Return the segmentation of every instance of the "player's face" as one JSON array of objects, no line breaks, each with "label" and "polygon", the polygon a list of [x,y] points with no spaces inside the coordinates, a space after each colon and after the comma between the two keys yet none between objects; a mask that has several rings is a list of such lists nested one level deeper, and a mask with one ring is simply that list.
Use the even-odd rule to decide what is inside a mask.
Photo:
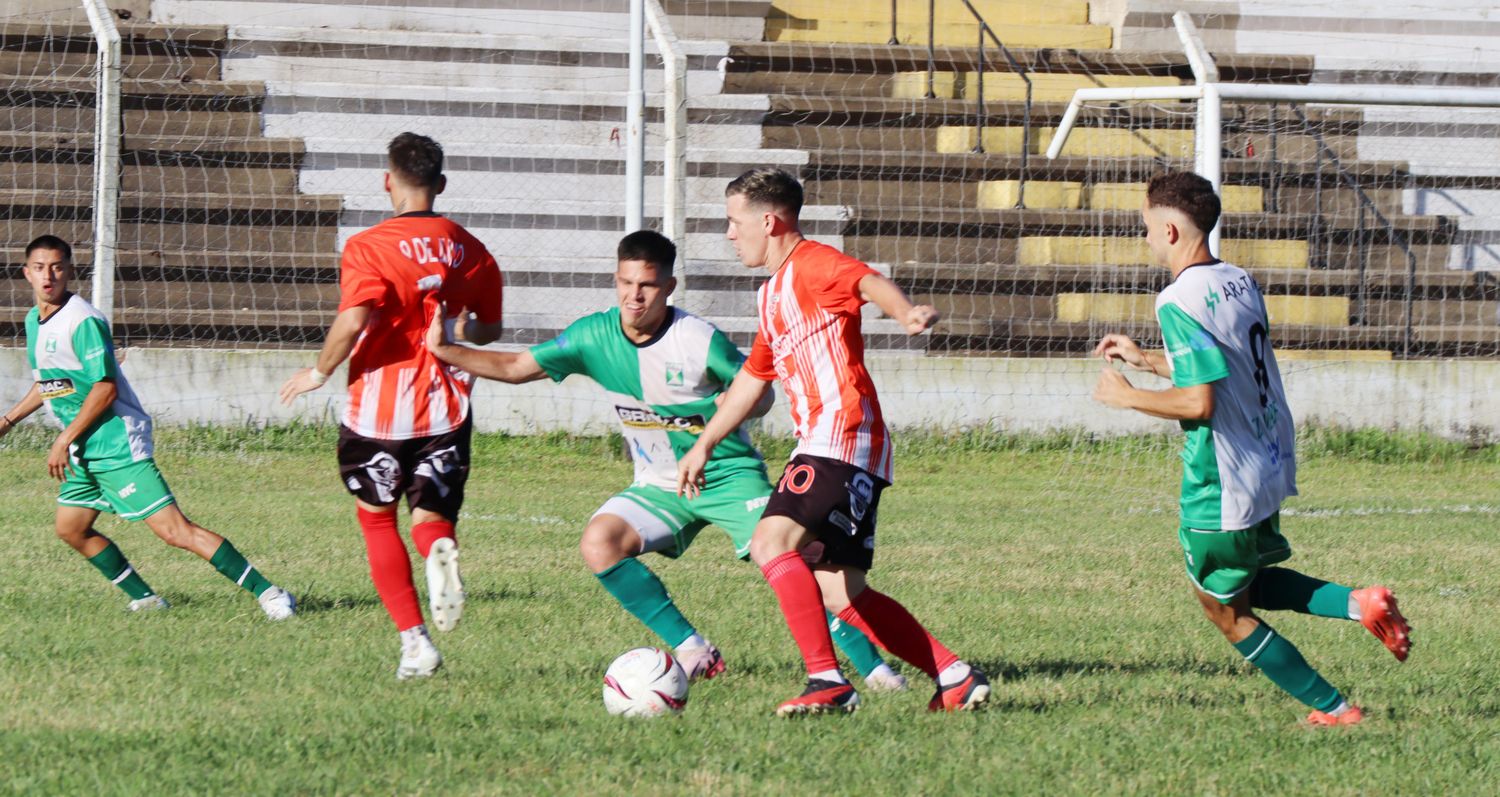
[{"label": "player's face", "polygon": [[644,260],[621,260],[618,265],[615,280],[622,322],[633,329],[654,331],[665,316],[668,298],[675,287],[675,278],[662,279],[656,266]]},{"label": "player's face", "polygon": [[1168,231],[1170,219],[1165,209],[1152,207],[1144,203],[1141,211],[1147,245],[1154,263],[1159,266],[1170,266],[1171,244]]},{"label": "player's face", "polygon": [[743,194],[736,194],[727,198],[726,211],[728,223],[726,237],[732,244],[742,264],[754,268],[766,265],[769,236],[769,213],[764,209],[751,206]]},{"label": "player's face", "polygon": [[66,293],[68,282],[71,276],[71,265],[61,251],[40,247],[32,252],[24,266],[25,277],[33,288],[35,298],[38,303],[59,304]]}]

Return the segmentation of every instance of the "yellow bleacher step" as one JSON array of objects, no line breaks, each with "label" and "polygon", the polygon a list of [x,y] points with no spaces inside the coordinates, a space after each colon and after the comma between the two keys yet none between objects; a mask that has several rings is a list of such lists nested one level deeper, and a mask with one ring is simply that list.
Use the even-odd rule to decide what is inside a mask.
[{"label": "yellow bleacher step", "polygon": [[[1056,296],[1057,320],[1067,322],[1148,322],[1155,319],[1155,296],[1148,294],[1115,294],[1061,293]],[[1349,297],[1307,296],[1280,296],[1264,296],[1267,312],[1273,325],[1324,326],[1348,326]]]},{"label": "yellow bleacher step", "polygon": [[[936,130],[935,149],[937,153],[958,153],[971,151],[979,138],[977,127],[963,126],[941,126]],[[984,148],[987,153],[1000,154],[1020,154],[1023,147],[1023,127],[985,127],[983,136]],[[1039,131],[1034,129],[1031,133],[1032,143],[1031,150],[1034,154],[1037,150],[1035,143],[1039,136]]]},{"label": "yellow bleacher step", "polygon": [[[1048,181],[1026,181],[1024,199],[1027,208],[1040,209],[1079,209],[1083,192],[1082,182]],[[1015,207],[1021,196],[1021,182],[1013,180],[981,181],[978,185],[978,207],[982,209],[1001,209]]]},{"label": "yellow bleacher step", "polygon": [[[782,18],[767,20],[765,35],[767,41],[778,42],[886,44],[890,37],[889,22],[873,22]],[[998,38],[1010,48],[1024,47],[1074,49],[1109,49],[1112,43],[1112,28],[1101,25],[1019,25],[1001,24],[992,27]],[[977,47],[977,24],[937,24],[934,31],[935,45],[947,47]],[[897,21],[897,42],[904,45],[923,45],[927,43],[928,31],[926,22],[917,23]]]},{"label": "yellow bleacher step", "polygon": [[[923,72],[897,72],[887,84],[887,95],[892,98],[903,99],[920,99],[926,97],[928,73]],[[956,96],[956,75],[951,72],[933,72],[933,91],[936,98],[951,99]]]},{"label": "yellow bleacher step", "polygon": [[[1067,236],[1030,236],[1020,238],[1017,248],[1017,264],[1025,266],[1066,265],[1153,265],[1148,247],[1142,238]],[[1225,239],[1220,243],[1220,258],[1245,268],[1307,269],[1308,245],[1305,240]]]},{"label": "yellow bleacher step", "polygon": [[[1087,192],[1087,207],[1100,210],[1140,210],[1145,197],[1146,187],[1145,183],[1101,183],[1090,186]],[[1226,186],[1221,189],[1221,204],[1223,212],[1247,213],[1245,212],[1263,212],[1263,192],[1259,186]]]},{"label": "yellow bleacher step", "polygon": [[[1030,0],[971,0],[974,7],[989,24],[1029,25],[1042,24],[1069,25],[1084,25],[1088,23],[1089,10],[1087,0],[1051,0],[1043,4]],[[770,19],[774,20],[779,16],[801,19],[832,19],[884,23],[888,30],[892,6],[890,0],[772,0]],[[935,21],[940,24],[973,24],[974,18],[962,3],[944,0],[933,7]],[[925,23],[928,18],[928,0],[897,0],[896,15],[898,23]]]},{"label": "yellow bleacher step", "polygon": [[[1108,158],[1149,157],[1192,158],[1194,145],[1192,130],[1167,129],[1074,128],[1063,150],[1062,155]],[[985,152],[997,154],[1021,154],[1024,128],[1019,127],[985,127],[984,132]],[[977,139],[977,128],[965,126],[942,126],[937,129],[936,151],[940,153],[966,152],[972,150]],[[1055,128],[1042,127],[1031,130],[1030,153],[1035,154],[1045,152],[1055,132]]]},{"label": "yellow bleacher step", "polygon": [[[1176,87],[1182,83],[1177,78],[1157,76],[1058,74],[1030,73],[1033,102],[1069,102],[1077,89],[1096,88]],[[1020,76],[1012,72],[988,70],[984,75],[984,92],[986,101],[1025,101],[1026,85]],[[976,99],[978,92],[978,72],[964,72],[964,99]]]},{"label": "yellow bleacher step", "polygon": [[[1061,153],[1062,155],[1105,158],[1148,157],[1191,158],[1194,154],[1194,134],[1192,130],[1158,129],[1090,128],[1073,128]],[[1046,152],[1056,132],[1056,128],[1046,127],[1040,129],[1034,137],[1034,144],[1039,152]]]}]

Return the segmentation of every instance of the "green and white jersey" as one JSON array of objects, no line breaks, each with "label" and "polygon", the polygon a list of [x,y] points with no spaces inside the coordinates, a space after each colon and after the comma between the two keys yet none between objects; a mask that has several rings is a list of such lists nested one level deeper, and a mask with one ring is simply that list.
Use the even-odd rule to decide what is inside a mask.
[{"label": "green and white jersey", "polygon": [[1193,529],[1245,530],[1276,513],[1285,498],[1296,494],[1293,423],[1270,340],[1268,316],[1259,286],[1249,274],[1232,264],[1215,261],[1186,268],[1157,298],[1156,311],[1176,387],[1213,384],[1214,410],[1209,421],[1180,421],[1187,437],[1182,454],[1184,465],[1181,500],[1182,523]]},{"label": "green and white jersey", "polygon": [[[618,307],[578,319],[554,339],[537,345],[530,350],[540,367],[556,382],[571,374],[584,374],[598,383],[611,399],[635,465],[635,483],[676,491],[678,458],[691,448],[717,409],[714,399],[728,388],[744,358],[731,341],[710,322],[672,307],[661,329],[650,340],[636,345],[622,331]],[[705,469],[705,490],[729,475],[751,469],[764,472],[764,463],[742,427],[717,445]]]},{"label": "green and white jersey", "polygon": [[71,447],[73,461],[94,471],[108,471],[150,458],[153,452],[152,423],[117,364],[107,320],[90,303],[73,293],[59,310],[42,322],[38,308],[33,308],[25,319],[28,358],[40,393],[51,415],[65,427],[76,418],[95,383],[111,378],[118,389],[115,401]]}]

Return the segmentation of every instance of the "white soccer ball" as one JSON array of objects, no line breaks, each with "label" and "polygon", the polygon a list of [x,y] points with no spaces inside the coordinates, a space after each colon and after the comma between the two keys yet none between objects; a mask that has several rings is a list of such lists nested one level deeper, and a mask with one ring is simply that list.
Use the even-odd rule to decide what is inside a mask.
[{"label": "white soccer ball", "polygon": [[608,668],[604,677],[603,698],[606,709],[612,715],[632,717],[652,717],[681,712],[687,701],[689,684],[687,674],[671,655],[662,649],[651,647],[641,647],[627,651],[614,660]]}]

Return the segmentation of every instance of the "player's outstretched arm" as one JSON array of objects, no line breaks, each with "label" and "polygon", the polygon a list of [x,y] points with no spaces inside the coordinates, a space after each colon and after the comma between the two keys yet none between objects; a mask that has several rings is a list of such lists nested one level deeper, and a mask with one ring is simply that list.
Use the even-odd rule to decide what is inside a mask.
[{"label": "player's outstretched arm", "polygon": [[0,437],[4,436],[22,420],[40,408],[42,401],[37,385],[34,383],[23,398],[7,411],[0,420]]},{"label": "player's outstretched arm", "polygon": [[280,397],[283,403],[289,405],[299,395],[321,387],[336,368],[347,359],[360,335],[368,324],[371,313],[370,305],[359,305],[342,310],[336,317],[327,335],[314,367],[301,369],[285,382],[280,391]]},{"label": "player's outstretched arm", "polygon": [[484,351],[456,344],[448,341],[443,318],[444,313],[440,312],[434,316],[426,335],[426,345],[436,358],[445,363],[462,369],[476,376],[514,384],[529,382],[544,378],[546,374],[530,351],[512,352],[496,352]]},{"label": "player's outstretched arm", "polygon": [[1170,420],[1206,420],[1212,417],[1214,405],[1212,383],[1185,387],[1174,387],[1160,391],[1143,390],[1135,387],[1120,373],[1107,365],[1101,373],[1093,394],[1095,400],[1112,407],[1135,410],[1153,416]]},{"label": "player's outstretched arm", "polygon": [[59,433],[50,450],[47,461],[48,472],[51,477],[60,480],[66,479],[71,445],[88,430],[113,403],[118,395],[118,389],[113,380],[109,379],[94,383],[74,419]]},{"label": "player's outstretched arm", "polygon": [[865,301],[873,303],[887,316],[901,323],[909,335],[916,335],[932,327],[940,318],[938,311],[930,305],[914,305],[897,285],[886,277],[876,274],[868,274],[859,281],[860,294]]},{"label": "player's outstretched arm", "polygon": [[1134,369],[1150,372],[1163,377],[1170,377],[1171,373],[1170,363],[1162,352],[1148,352],[1139,348],[1138,344],[1126,335],[1118,334],[1108,334],[1103,337],[1093,350],[1092,356],[1104,358],[1108,362],[1119,360]]},{"label": "player's outstretched arm", "polygon": [[770,383],[751,375],[746,369],[741,369],[723,396],[718,409],[691,449],[679,459],[678,494],[696,498],[702,484],[704,471],[715,446],[736,429],[748,418],[769,389]]}]

